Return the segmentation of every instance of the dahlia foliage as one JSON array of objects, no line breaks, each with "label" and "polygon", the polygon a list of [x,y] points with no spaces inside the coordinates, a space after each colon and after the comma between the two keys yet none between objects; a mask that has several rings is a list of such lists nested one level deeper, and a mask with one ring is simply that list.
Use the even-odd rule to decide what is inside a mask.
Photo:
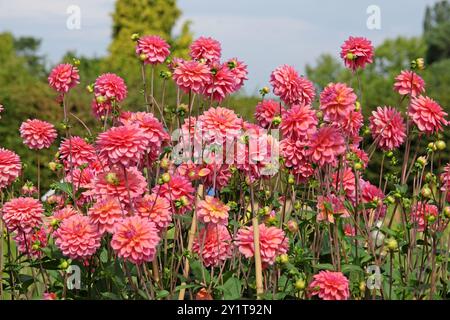
[{"label": "dahlia foliage", "polygon": [[[209,37],[200,37],[191,44],[187,60],[172,56],[167,41],[156,35],[134,36],[137,73],[142,71],[144,88],[128,88],[122,76],[111,73],[99,75],[88,88],[92,98],[92,112],[99,125],[92,131],[67,116],[71,89],[81,82],[76,63],[59,64],[50,73],[48,81],[64,111],[61,118],[66,125],[58,132],[54,125],[40,119],[25,119],[15,134],[38,156],[53,145],[60,149],[48,166],[56,178],[50,190],[40,190],[40,175],[32,182],[23,180],[22,174],[29,164],[12,150],[0,148],[0,209],[2,241],[0,289],[3,298],[78,299],[90,298],[175,299],[236,299],[240,298],[341,300],[373,298],[390,299],[421,299],[448,296],[448,273],[450,205],[450,164],[444,164],[446,146],[441,136],[448,124],[448,116],[439,102],[425,95],[426,85],[416,63],[390,81],[399,98],[397,105],[364,106],[360,102],[362,89],[355,86],[359,74],[376,59],[371,41],[361,37],[351,37],[342,45],[340,55],[354,81],[347,83],[330,83],[321,89],[290,65],[280,65],[266,78],[271,87],[261,89],[262,97],[254,108],[254,123],[242,117],[227,105],[228,97],[241,89],[248,77],[247,65],[236,57],[223,59],[221,42]],[[129,90],[141,90],[144,108],[134,113],[122,107]],[[74,265],[81,269],[81,287],[75,291],[67,287],[67,279]],[[147,88],[154,79],[147,79],[146,68],[152,68],[151,77],[159,75],[165,80],[163,88]],[[368,286],[369,268],[379,270],[375,285]],[[164,97],[169,85],[177,91],[176,102]],[[370,162],[375,152],[382,154],[382,165]],[[78,125],[89,134],[73,135],[71,129]],[[375,177],[366,174],[368,166],[381,172]]]}]

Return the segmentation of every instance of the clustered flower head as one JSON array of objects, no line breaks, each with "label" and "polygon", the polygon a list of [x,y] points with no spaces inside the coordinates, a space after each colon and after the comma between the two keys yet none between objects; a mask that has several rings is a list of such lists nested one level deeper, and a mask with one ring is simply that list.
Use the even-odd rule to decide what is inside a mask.
[{"label": "clustered flower head", "polygon": [[302,104],[303,105],[295,105],[290,109],[285,112],[282,117],[282,122],[280,128],[282,133],[284,137],[293,139],[297,139],[301,140],[305,138],[308,138],[317,131],[318,120],[315,112],[310,106]]},{"label": "clustered flower head", "polygon": [[418,129],[426,134],[431,134],[439,132],[443,130],[443,126],[448,125],[448,121],[444,118],[448,115],[437,102],[430,98],[422,95],[412,99],[411,103],[408,110],[408,115],[416,125]]},{"label": "clustered flower head", "polygon": [[93,225],[97,226],[100,233],[102,234],[105,232],[111,233],[114,231],[115,223],[121,220],[123,216],[123,212],[120,203],[117,199],[113,198],[105,198],[97,202],[89,209],[88,214],[90,221]]},{"label": "clustered flower head", "polygon": [[97,159],[96,154],[95,148],[84,139],[78,136],[73,136],[63,140],[59,148],[60,158],[63,162],[66,168],[70,168],[70,166],[78,167],[87,164],[89,164]]},{"label": "clustered flower head", "polygon": [[20,133],[22,138],[25,145],[31,149],[37,150],[45,148],[49,148],[56,138],[57,137],[57,133],[53,125],[45,121],[43,121],[36,119],[28,120],[22,123],[20,127]]},{"label": "clustered flower head", "polygon": [[218,266],[226,261],[226,259],[230,258],[232,254],[232,246],[231,241],[232,239],[226,226],[219,224],[208,224],[206,227],[202,228],[194,240],[193,247],[193,252],[198,254],[206,267],[214,266]]},{"label": "clustered flower head", "polygon": [[44,209],[41,203],[37,200],[33,198],[29,197],[18,197],[20,198],[15,198],[5,203],[1,211],[1,216],[5,224],[7,229],[11,232],[16,231],[20,232],[29,233],[33,228],[38,227],[42,224],[43,220],[43,215]]},{"label": "clustered flower head", "polygon": [[12,151],[0,147],[0,189],[7,187],[17,179],[20,174],[22,169],[22,165],[20,159],[18,155]]},{"label": "clustered flower head", "polygon": [[326,270],[325,271],[321,271],[317,274],[313,276],[313,280],[310,284],[309,287],[311,295],[315,295],[324,300],[347,300],[350,295],[349,286],[349,282],[347,278],[340,272],[334,272]]},{"label": "clustered flower head", "polygon": [[341,51],[340,55],[344,62],[346,67],[354,71],[355,71],[359,68],[364,69],[367,64],[371,64],[373,61],[374,49],[372,43],[367,39],[363,37],[354,37],[350,36],[344,43],[341,47]]},{"label": "clustered flower head", "polygon": [[377,110],[372,111],[372,115],[369,119],[370,123],[370,129],[374,140],[377,141],[377,145],[383,150],[389,151],[397,148],[402,145],[406,137],[406,131],[404,121],[400,113],[395,108],[385,106],[383,107],[377,107]]},{"label": "clustered flower head", "polygon": [[186,177],[176,174],[171,176],[169,181],[161,185],[155,186],[152,191],[160,196],[164,197],[171,202],[171,206],[176,209],[174,213],[183,214],[192,209],[193,206],[194,194],[195,189],[193,188],[192,184]]},{"label": "clustered flower head", "polygon": [[127,88],[123,79],[115,74],[111,73],[107,73],[98,77],[95,82],[94,86],[94,90],[95,96],[98,100],[102,100],[105,102],[110,102],[114,101],[119,102],[123,101],[127,95]]},{"label": "clustered flower head", "polygon": [[143,218],[146,218],[153,222],[158,229],[162,230],[168,227],[172,221],[172,209],[170,201],[166,198],[162,196],[155,193],[144,195],[141,199],[137,199],[135,205],[136,210],[136,214]]},{"label": "clustered flower head", "polygon": [[173,78],[178,87],[185,92],[190,92],[198,94],[202,94],[206,86],[211,82],[212,74],[210,68],[206,64],[196,61],[192,60],[190,61],[181,61],[173,71]]},{"label": "clustered flower head", "polygon": [[197,206],[197,216],[200,222],[205,223],[219,224],[228,225],[228,212],[230,208],[224,204],[218,199],[214,197],[209,196],[205,196],[205,199],[200,201]]},{"label": "clustered flower head", "polygon": [[326,126],[319,129],[312,137],[310,146],[308,152],[313,162],[321,166],[328,164],[335,166],[337,165],[337,158],[345,152],[346,148],[344,139],[342,135],[336,127]]},{"label": "clustered flower head", "polygon": [[209,63],[218,61],[221,57],[221,46],[220,42],[210,37],[200,37],[190,45],[190,50],[189,54],[192,59],[199,60],[204,60]]},{"label": "clustered flower head", "polygon": [[270,99],[265,99],[257,104],[255,112],[255,118],[260,126],[265,129],[272,128],[277,128],[279,125],[279,123],[274,123],[274,117],[280,117],[280,123],[281,121],[281,116],[285,110],[280,103],[274,100]]},{"label": "clustered flower head", "polygon": [[401,95],[411,95],[413,98],[425,91],[425,83],[423,79],[419,75],[412,71],[407,70],[403,70],[395,79],[394,90],[398,92]]},{"label": "clustered flower head", "polygon": [[154,65],[163,63],[169,55],[170,53],[169,49],[170,47],[165,40],[158,36],[154,35],[150,35],[148,36],[144,36],[138,39],[136,47],[136,53],[145,64],[150,64]]},{"label": "clustered flower head", "polygon": [[329,83],[323,91],[320,96],[320,107],[323,112],[325,116],[325,120],[330,121],[340,121],[346,119],[349,115],[355,108],[355,103],[357,98],[352,88],[343,83]]},{"label": "clustered flower head", "polygon": [[53,68],[48,78],[48,82],[51,88],[62,94],[66,93],[72,88],[78,84],[80,79],[77,67],[70,64],[60,64]]}]

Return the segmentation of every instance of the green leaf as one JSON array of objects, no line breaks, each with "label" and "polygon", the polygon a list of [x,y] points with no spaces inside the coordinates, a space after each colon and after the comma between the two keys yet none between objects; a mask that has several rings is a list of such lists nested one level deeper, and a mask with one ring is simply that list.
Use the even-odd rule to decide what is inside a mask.
[{"label": "green leaf", "polygon": [[348,273],[353,271],[357,272],[361,272],[364,273],[364,271],[360,266],[356,265],[347,264],[343,264],[341,267],[341,271],[344,273]]},{"label": "green leaf", "polygon": [[169,291],[165,290],[162,290],[158,292],[156,296],[156,299],[161,299],[166,297],[170,294]]},{"label": "green leaf", "polygon": [[231,277],[225,282],[223,286],[216,287],[223,292],[224,298],[226,300],[235,300],[240,298],[241,296],[240,291],[241,293],[241,287],[242,285],[240,280],[234,277]]},{"label": "green leaf", "polygon": [[317,269],[327,270],[331,270],[331,271],[335,270],[334,266],[332,264],[326,263],[322,263],[324,264],[318,264],[313,267]]},{"label": "green leaf", "polygon": [[210,275],[207,269],[203,266],[201,262],[197,260],[191,260],[190,263],[192,272],[195,278],[196,279],[201,282],[206,281],[206,284],[209,284],[211,279],[210,280]]}]

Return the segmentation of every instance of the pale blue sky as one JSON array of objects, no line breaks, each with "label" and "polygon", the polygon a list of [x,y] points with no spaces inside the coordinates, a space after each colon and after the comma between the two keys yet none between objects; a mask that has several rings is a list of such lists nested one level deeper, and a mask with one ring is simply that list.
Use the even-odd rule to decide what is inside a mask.
[{"label": "pale blue sky", "polygon": [[[413,36],[421,34],[425,6],[437,2],[433,0],[282,0],[179,0],[178,4],[183,12],[182,21],[188,19],[193,21],[192,28],[196,36],[204,35],[213,37],[222,42],[224,59],[236,56],[247,63],[250,71],[246,89],[247,93],[255,93],[258,88],[267,84],[270,73],[277,66],[285,63],[293,65],[302,73],[307,63],[313,63],[319,54],[327,52],[338,56],[340,44],[350,35],[368,37],[377,45],[387,38],[400,35]],[[81,54],[91,56],[100,56],[105,54],[110,41],[111,29],[111,21],[110,14],[114,7],[114,0],[0,0],[0,32],[8,30],[17,35],[31,35],[43,39],[41,52],[46,55],[51,62],[57,62],[66,51],[75,50]],[[81,10],[81,30],[70,30],[66,28],[67,7],[71,5],[78,5]],[[369,5],[377,5],[381,11],[381,30],[369,30],[366,25],[368,15],[365,11]],[[175,31],[179,29],[179,23]]]}]

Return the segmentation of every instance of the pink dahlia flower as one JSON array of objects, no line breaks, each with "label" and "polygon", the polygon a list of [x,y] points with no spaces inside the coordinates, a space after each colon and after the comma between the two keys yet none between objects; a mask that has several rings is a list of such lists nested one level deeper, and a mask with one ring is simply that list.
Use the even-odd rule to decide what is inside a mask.
[{"label": "pink dahlia flower", "polygon": [[64,220],[74,215],[78,215],[82,214],[73,207],[74,206],[68,205],[59,209],[54,211],[52,216],[49,217],[48,222],[47,224],[46,224],[49,229],[50,233],[51,233],[56,230],[63,220]]},{"label": "pink dahlia flower", "polygon": [[113,107],[110,101],[100,102],[95,98],[91,101],[91,108],[94,116],[98,119],[105,119],[101,117],[104,117],[112,114]]},{"label": "pink dahlia flower", "polygon": [[60,155],[60,159],[65,163],[66,169],[70,168],[70,163],[72,163],[72,166],[77,167],[89,164],[97,159],[95,149],[92,145],[87,142],[82,138],[77,136],[72,136],[74,137],[64,139],[61,144],[59,150]]},{"label": "pink dahlia flower", "polygon": [[419,96],[412,99],[408,112],[409,116],[416,125],[420,131],[430,134],[439,132],[443,130],[443,126],[447,126],[448,122],[445,118],[447,114],[437,102],[430,98],[425,96]]},{"label": "pink dahlia flower", "polygon": [[236,85],[236,80],[234,75],[232,71],[225,64],[223,65],[213,66],[214,71],[210,81],[204,87],[203,91],[203,95],[216,101],[221,102],[228,95],[235,91]]},{"label": "pink dahlia flower", "polygon": [[293,173],[297,176],[299,182],[303,182],[313,175],[314,171],[311,165],[307,151],[308,145],[305,141],[289,139],[283,139],[280,143],[280,152],[283,157],[285,161],[285,166],[291,169]]},{"label": "pink dahlia flower", "polygon": [[345,193],[346,197],[352,201],[353,203],[356,199],[356,185],[355,176],[351,168],[345,168],[345,169],[333,174],[332,177],[332,184],[335,188],[337,186],[336,192],[343,190]]},{"label": "pink dahlia flower", "polygon": [[96,226],[90,223],[89,217],[77,214],[78,215],[73,215],[63,220],[59,228],[55,233],[57,234],[55,243],[65,256],[67,256],[72,259],[80,259],[87,258],[93,255],[101,245],[101,236]]},{"label": "pink dahlia flower", "polygon": [[404,121],[400,113],[392,107],[388,107],[378,107],[376,110],[372,111],[372,115],[369,119],[369,127],[371,131],[373,139],[377,141],[377,145],[383,150],[387,151],[395,149],[402,145],[406,137],[406,131]]},{"label": "pink dahlia flower", "polygon": [[31,149],[38,150],[45,148],[49,148],[56,138],[57,137],[57,133],[53,125],[45,121],[35,119],[31,120],[28,120],[22,123],[20,127],[20,133],[22,138],[25,145]]},{"label": "pink dahlia flower", "polygon": [[204,265],[207,267],[213,266],[214,267],[218,266],[232,256],[232,252],[231,237],[229,232],[225,226],[220,224],[209,224],[200,230],[199,234],[194,239],[193,248],[193,252],[198,254],[201,258]]},{"label": "pink dahlia flower", "polygon": [[211,107],[211,108],[204,112],[199,118],[204,135],[203,136],[203,140],[212,143],[212,142],[223,143],[229,139],[233,139],[237,137],[242,127],[242,121],[237,116],[234,111],[226,108],[220,107],[215,108]]},{"label": "pink dahlia flower", "polygon": [[[285,234],[284,231],[276,227],[266,227],[264,223],[259,225],[260,246],[262,263],[272,265],[275,261],[276,256],[286,253],[288,249],[288,239]],[[254,246],[253,227],[248,227],[244,227],[238,230],[236,237],[235,242],[240,252],[247,258],[254,257]]]},{"label": "pink dahlia flower", "polygon": [[126,126],[113,127],[99,135],[96,142],[99,149],[99,157],[106,160],[111,164],[120,164],[125,167],[127,167],[138,164],[142,159],[147,149],[149,142],[148,138],[143,130],[136,125],[124,125]]},{"label": "pink dahlia flower", "polygon": [[99,232],[102,234],[106,232],[113,233],[114,229],[115,223],[121,220],[123,216],[122,209],[120,203],[117,199],[113,198],[107,198],[101,200],[97,202],[89,209],[88,214],[91,224],[98,227]]},{"label": "pink dahlia flower", "polygon": [[222,165],[214,163],[213,163],[206,165],[210,172],[211,173],[206,176],[205,186],[209,187],[213,187],[217,190],[221,190],[223,187],[227,186],[232,175],[230,168],[230,165],[226,164],[222,164]]},{"label": "pink dahlia flower", "polygon": [[274,70],[271,75],[270,80],[275,95],[279,96],[280,98],[285,104],[290,106],[296,104],[304,104],[308,105],[311,104],[315,96],[315,89],[313,84],[307,79],[298,75],[297,71],[292,67],[288,65],[282,65]]},{"label": "pink dahlia flower", "polygon": [[266,129],[271,128],[277,128],[278,124],[271,123],[275,117],[280,117],[282,113],[283,115],[285,110],[280,103],[270,99],[267,99],[262,101],[257,104],[254,116],[260,126]]},{"label": "pink dahlia flower", "polygon": [[173,78],[175,82],[179,88],[187,93],[191,91],[197,94],[201,94],[206,86],[211,82],[212,78],[212,74],[210,68],[206,64],[195,61],[186,61],[184,62],[180,62],[173,72]]},{"label": "pink dahlia flower", "polygon": [[164,197],[171,202],[171,204],[175,209],[175,213],[183,214],[192,209],[195,189],[193,187],[190,181],[186,177],[176,174],[171,176],[170,181],[164,184],[155,186],[152,191],[160,196]]},{"label": "pink dahlia flower", "polygon": [[354,140],[359,137],[359,132],[363,124],[364,119],[362,114],[360,111],[356,111],[352,110],[345,118],[341,119],[340,124],[343,132],[349,139]]},{"label": "pink dahlia flower", "polygon": [[439,217],[438,216],[438,208],[434,205],[429,204],[421,201],[420,201],[412,208],[411,213],[411,221],[412,221],[419,232],[424,232],[426,229],[428,225],[428,219],[431,215],[435,218]]},{"label": "pink dahlia flower", "polygon": [[125,83],[123,79],[115,74],[111,73],[107,73],[98,77],[95,82],[94,87],[94,92],[96,97],[102,97],[106,99],[106,101],[114,101],[121,102],[126,98],[127,94],[127,88]]},{"label": "pink dahlia flower", "polygon": [[324,89],[320,96],[320,108],[324,113],[324,119],[327,121],[334,121],[341,122],[345,120],[348,116],[355,108],[355,104],[357,97],[352,88],[343,83],[330,83]]},{"label": "pink dahlia flower", "polygon": [[142,218],[138,216],[131,216],[133,217],[128,217],[117,223],[111,242],[111,247],[117,252],[118,256],[135,264],[139,264],[151,261],[154,259],[156,252],[156,248],[160,240],[157,229],[154,223],[147,219]]},{"label": "pink dahlia flower", "polygon": [[18,155],[12,151],[8,150],[9,149],[0,148],[0,190],[8,186],[15,181],[16,178],[20,175],[22,167],[20,159]]},{"label": "pink dahlia flower", "polygon": [[395,79],[396,81],[394,85],[394,90],[398,92],[401,95],[411,95],[413,98],[425,91],[425,83],[423,79],[419,75],[412,71],[407,70],[403,70]]},{"label": "pink dahlia flower", "polygon": [[341,155],[345,152],[346,148],[344,139],[339,130],[334,127],[321,127],[311,138],[311,144],[308,153],[311,157],[312,161],[322,166],[329,164],[333,166],[337,166],[337,157]]},{"label": "pink dahlia flower", "polygon": [[66,93],[72,88],[78,84],[80,79],[77,67],[70,64],[60,64],[53,68],[48,78],[48,82],[51,88],[55,90],[60,93]]},{"label": "pink dahlia flower", "polygon": [[30,233],[33,228],[38,227],[42,224],[43,220],[43,215],[44,209],[41,203],[37,200],[33,198],[27,197],[18,197],[20,198],[15,198],[4,204],[1,212],[2,218],[9,232],[17,231],[26,233]]},{"label": "pink dahlia flower", "polygon": [[160,37],[156,35],[151,35],[149,36],[144,36],[138,39],[136,47],[136,54],[141,57],[146,57],[143,60],[144,64],[150,64],[154,65],[163,63],[169,55],[170,53],[169,49],[170,47],[166,41]]},{"label": "pink dahlia flower", "polygon": [[369,182],[365,181],[361,179],[360,181],[361,195],[363,203],[368,204],[372,204],[373,209],[366,208],[366,213],[370,214],[374,214],[374,218],[377,220],[384,217],[387,209],[383,202],[385,196],[382,190],[376,186],[375,186]]},{"label": "pink dahlia flower", "polygon": [[207,223],[228,225],[228,212],[230,209],[227,205],[223,204],[220,200],[211,196],[205,196],[205,199],[200,201],[197,205],[197,214],[198,220],[202,223],[207,224]]},{"label": "pink dahlia flower", "polygon": [[341,47],[341,51],[340,55],[344,62],[346,67],[354,71],[359,68],[364,69],[366,64],[370,64],[373,62],[374,50],[372,43],[368,39],[361,37],[354,37],[350,36],[344,43]]},{"label": "pink dahlia flower", "polygon": [[334,272],[326,270],[325,271],[321,271],[317,274],[313,276],[313,280],[309,286],[312,295],[317,295],[320,299],[325,300],[347,300],[350,295],[349,286],[349,282],[347,278],[340,272]]},{"label": "pink dahlia flower", "polygon": [[247,66],[243,62],[238,60],[237,58],[233,58],[233,59],[228,60],[226,64],[227,64],[231,71],[234,77],[235,81],[235,86],[234,91],[238,91],[243,85],[245,80],[249,80],[247,78],[248,71],[247,70]]},{"label": "pink dahlia flower", "polygon": [[140,171],[135,167],[126,168],[126,179],[123,168],[113,167],[105,172],[101,172],[97,175],[89,186],[89,189],[86,193],[86,195],[94,197],[97,201],[109,197],[114,198],[118,198],[120,202],[126,205],[130,205],[130,197],[132,202],[133,201],[144,193],[147,189],[147,184],[146,180]]},{"label": "pink dahlia flower", "polygon": [[333,194],[330,194],[326,196],[317,196],[317,205],[318,211],[317,220],[318,222],[323,221],[327,221],[331,223],[335,223],[335,216],[339,216],[345,218],[350,216],[350,215],[344,204],[345,199],[341,196],[337,196]]},{"label": "pink dahlia flower", "polygon": [[221,54],[221,46],[220,42],[210,37],[200,37],[194,41],[190,46],[190,50],[189,54],[192,59],[199,60],[204,60],[208,63],[215,62],[220,60]]},{"label": "pink dahlia flower", "polygon": [[280,128],[285,138],[297,139],[302,140],[309,137],[316,132],[318,122],[315,111],[310,108],[312,107],[305,105],[295,105],[290,109],[285,112],[282,116],[282,122]]},{"label": "pink dahlia flower", "polygon": [[135,204],[136,212],[140,217],[148,219],[153,222],[160,231],[168,227],[172,221],[172,210],[170,201],[164,197],[155,193],[150,194],[146,194],[143,198],[137,200]]},{"label": "pink dahlia flower", "polygon": [[14,238],[18,248],[19,252],[23,253],[28,256],[32,258],[38,259],[38,258],[42,257],[43,253],[41,249],[47,247],[47,234],[45,228],[37,229],[31,231],[31,233],[27,233],[19,232]]}]

